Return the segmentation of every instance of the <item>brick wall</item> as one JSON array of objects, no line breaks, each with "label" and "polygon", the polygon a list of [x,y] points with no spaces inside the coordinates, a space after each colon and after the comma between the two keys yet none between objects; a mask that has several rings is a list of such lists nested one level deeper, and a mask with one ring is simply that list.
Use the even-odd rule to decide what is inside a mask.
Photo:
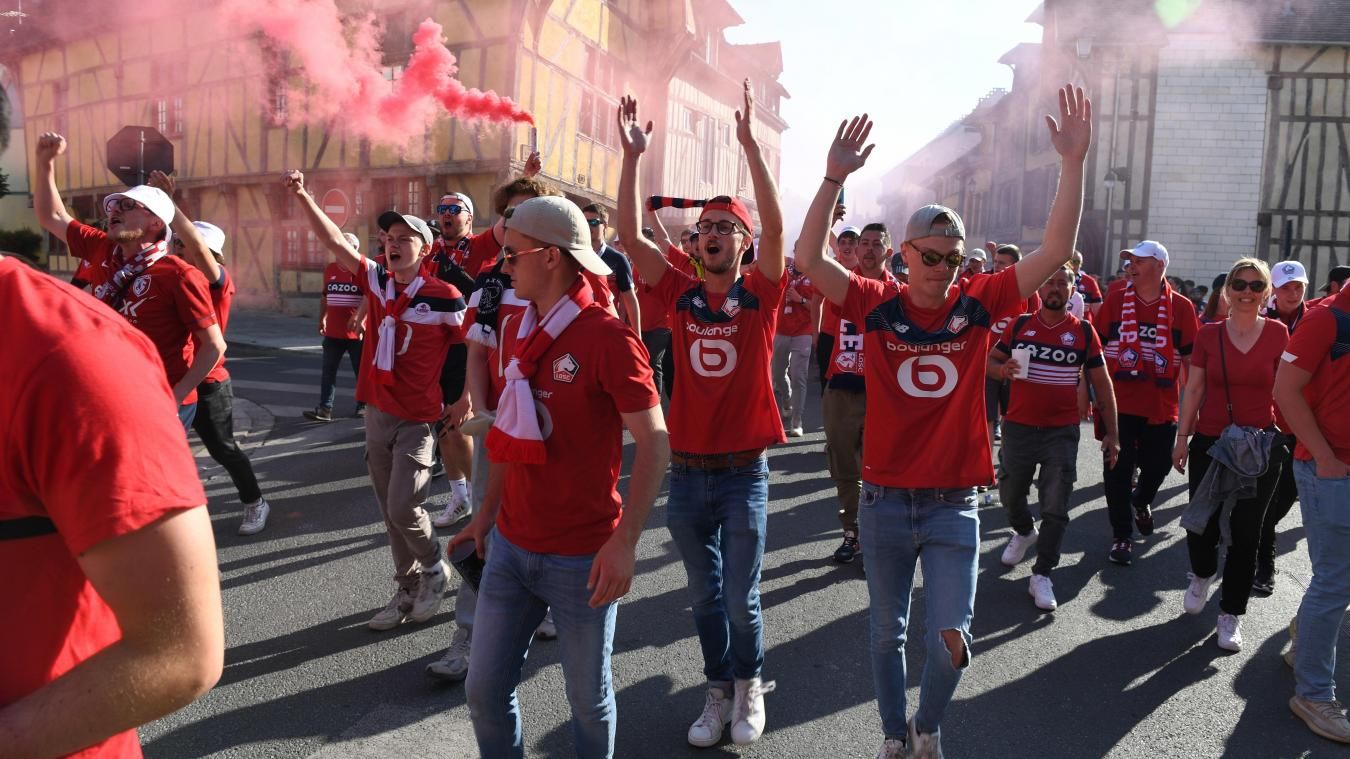
[{"label": "brick wall", "polygon": [[1160,52],[1153,160],[1149,206],[1148,235],[1166,245],[1172,258],[1169,273],[1207,283],[1214,274],[1227,271],[1233,260],[1255,252],[1263,150],[1267,123],[1266,52],[1260,49],[1240,49],[1222,38],[1196,35],[1175,35]]}]

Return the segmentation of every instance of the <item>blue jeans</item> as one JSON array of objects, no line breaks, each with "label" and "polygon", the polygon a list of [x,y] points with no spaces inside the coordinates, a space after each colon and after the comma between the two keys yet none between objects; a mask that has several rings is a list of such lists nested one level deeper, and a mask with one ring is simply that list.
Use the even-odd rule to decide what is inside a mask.
[{"label": "blue jeans", "polygon": [[1331,480],[1318,478],[1314,461],[1294,460],[1293,465],[1313,575],[1299,607],[1295,667],[1296,695],[1315,701],[1335,700],[1334,676],[1337,638],[1350,600],[1350,478]]},{"label": "blue jeans", "polygon": [[610,663],[618,602],[593,609],[587,604],[593,592],[586,587],[594,555],[570,556],[533,553],[514,545],[494,530],[479,590],[474,617],[472,662],[466,684],[467,702],[482,759],[524,757],[523,733],[516,691],[533,635],[549,608],[553,609],[568,700],[571,707],[575,755],[581,759],[613,758],[617,717]]},{"label": "blue jeans", "polygon": [[178,416],[184,428],[185,433],[191,430],[193,425],[197,410],[197,402],[189,404],[183,404],[178,407]]},{"label": "blue jeans", "polygon": [[333,409],[336,393],[336,378],[343,356],[348,355],[354,376],[359,376],[363,341],[326,337],[322,339],[323,359],[321,374],[321,391],[320,406],[329,410]]},{"label": "blue jeans", "polygon": [[[925,587],[926,628],[926,660],[922,676],[919,707],[913,718],[919,732],[938,733],[942,717],[969,662],[970,629],[974,605],[980,535],[974,488],[908,490],[883,487],[864,481],[859,506],[860,540],[867,563],[867,581],[870,600],[870,644],[874,681],[885,736],[895,738],[906,736],[906,660],[904,651],[916,565],[921,560]],[[941,633],[945,630],[958,630],[966,648],[960,668],[956,666]]]},{"label": "blue jeans", "polygon": [[683,560],[692,596],[692,610],[704,660],[704,673],[710,682],[723,683],[760,676],[764,658],[759,582],[766,534],[768,489],[767,457],[762,456],[743,467],[710,470],[671,464],[670,494],[666,508],[668,527]]}]

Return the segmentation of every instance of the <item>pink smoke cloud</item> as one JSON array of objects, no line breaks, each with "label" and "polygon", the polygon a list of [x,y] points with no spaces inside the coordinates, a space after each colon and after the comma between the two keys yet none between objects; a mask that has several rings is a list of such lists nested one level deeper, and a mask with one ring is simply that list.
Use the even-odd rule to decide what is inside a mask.
[{"label": "pink smoke cloud", "polygon": [[497,124],[533,123],[532,115],[508,98],[465,86],[454,77],[458,70],[455,57],[445,46],[440,25],[427,18],[413,34],[414,51],[401,75],[392,82],[385,77],[381,48],[383,32],[374,13],[342,17],[332,0],[230,0],[223,9],[227,23],[240,26],[247,33],[260,32],[277,52],[290,54],[290,67],[286,75],[287,126],[325,123],[380,144],[406,147],[444,114],[463,120]]}]

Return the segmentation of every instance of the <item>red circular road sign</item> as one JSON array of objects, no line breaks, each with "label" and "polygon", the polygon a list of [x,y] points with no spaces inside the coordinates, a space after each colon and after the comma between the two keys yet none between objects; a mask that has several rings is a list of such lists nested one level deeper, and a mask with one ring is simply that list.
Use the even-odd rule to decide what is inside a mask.
[{"label": "red circular road sign", "polygon": [[339,189],[333,188],[324,193],[320,204],[321,208],[337,227],[344,227],[350,219],[351,213],[351,205],[346,193]]}]

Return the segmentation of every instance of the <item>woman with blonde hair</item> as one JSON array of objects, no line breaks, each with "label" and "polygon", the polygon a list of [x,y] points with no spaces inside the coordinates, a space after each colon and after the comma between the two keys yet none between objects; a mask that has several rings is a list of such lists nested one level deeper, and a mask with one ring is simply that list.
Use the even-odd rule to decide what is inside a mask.
[{"label": "woman with blonde hair", "polygon": [[1223,288],[1229,307],[1228,319],[1202,326],[1195,340],[1173,456],[1175,468],[1184,473],[1189,462],[1190,503],[1180,522],[1188,529],[1187,544],[1191,565],[1190,584],[1182,602],[1186,613],[1198,614],[1208,602],[1210,586],[1218,575],[1218,550],[1221,543],[1228,546],[1217,627],[1219,648],[1238,652],[1241,646],[1240,617],[1245,613],[1256,568],[1257,551],[1264,514],[1280,473],[1279,457],[1270,450],[1276,444],[1273,392],[1276,371],[1289,336],[1281,321],[1264,318],[1259,312],[1271,288],[1271,276],[1265,262],[1246,257],[1233,264]]}]

